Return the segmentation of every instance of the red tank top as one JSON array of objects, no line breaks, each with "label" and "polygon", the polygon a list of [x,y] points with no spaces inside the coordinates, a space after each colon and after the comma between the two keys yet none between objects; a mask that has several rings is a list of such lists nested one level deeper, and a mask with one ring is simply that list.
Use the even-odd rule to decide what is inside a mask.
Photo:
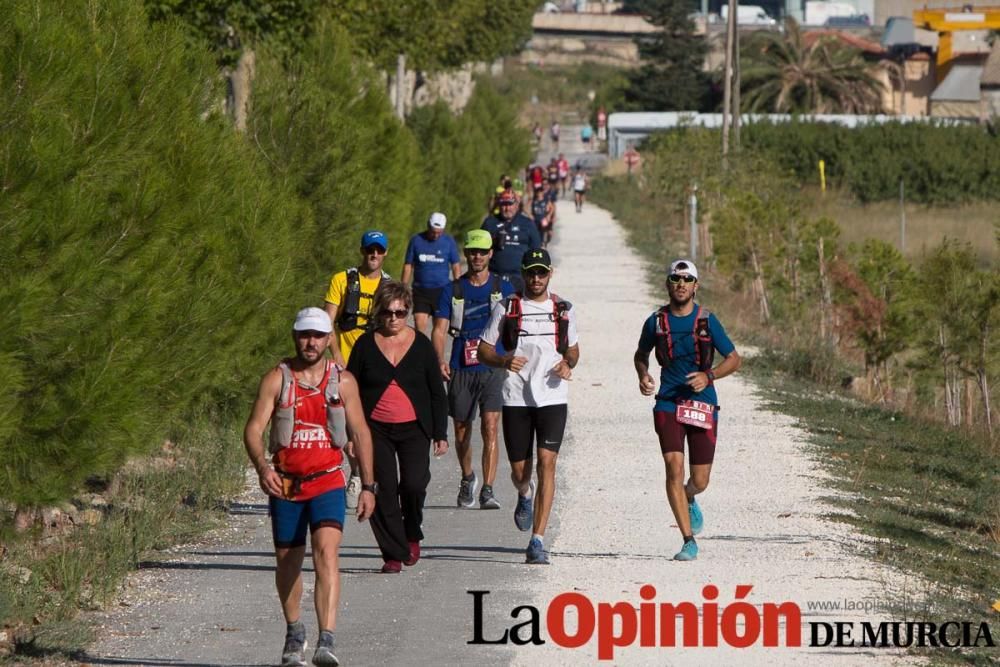
[{"label": "red tank top", "polygon": [[[290,444],[274,455],[273,464],[283,472],[300,477],[339,466],[343,461],[343,453],[341,449],[333,447],[331,437],[326,427],[326,407],[325,390],[334,365],[331,360],[327,365],[326,372],[319,386],[312,388],[298,384],[299,376],[292,372],[297,384],[292,388],[295,399],[295,422]],[[301,483],[301,493],[292,498],[297,501],[307,500],[330,490],[346,486],[344,471],[336,471]]]},{"label": "red tank top", "polygon": [[418,420],[412,402],[404,391],[393,379],[380,398],[370,416],[371,420],[386,423],[405,423]]}]

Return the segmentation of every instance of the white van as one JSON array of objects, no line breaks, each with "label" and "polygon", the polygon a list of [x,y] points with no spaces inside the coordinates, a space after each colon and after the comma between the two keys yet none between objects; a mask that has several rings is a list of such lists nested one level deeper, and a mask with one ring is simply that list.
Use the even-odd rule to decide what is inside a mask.
[{"label": "white van", "polygon": [[[774,18],[770,17],[762,7],[753,5],[738,5],[737,25],[775,26],[777,22]],[[724,23],[728,18],[728,4],[723,4],[720,9],[720,15]]]}]

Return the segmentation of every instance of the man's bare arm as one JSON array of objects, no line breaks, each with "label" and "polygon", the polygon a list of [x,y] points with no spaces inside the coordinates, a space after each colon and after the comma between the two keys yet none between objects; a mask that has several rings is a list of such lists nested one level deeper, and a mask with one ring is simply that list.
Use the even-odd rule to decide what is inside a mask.
[{"label": "man's bare arm", "polygon": [[[361,478],[362,484],[369,485],[374,483],[373,460],[373,448],[371,434],[366,421],[356,380],[350,372],[344,371],[340,376],[339,391],[345,407],[348,431],[351,440],[354,444],[354,454],[358,460],[359,473]],[[359,497],[356,513],[359,521],[363,521],[371,516],[374,510],[375,499],[373,495],[362,492]]]},{"label": "man's bare arm", "polygon": [[261,488],[270,495],[278,497],[282,496],[282,486],[280,478],[271,465],[268,459],[263,436],[264,431],[273,414],[274,406],[281,387],[281,371],[276,368],[267,373],[261,381],[256,398],[245,428],[243,436],[244,446],[250,460],[257,472]]}]

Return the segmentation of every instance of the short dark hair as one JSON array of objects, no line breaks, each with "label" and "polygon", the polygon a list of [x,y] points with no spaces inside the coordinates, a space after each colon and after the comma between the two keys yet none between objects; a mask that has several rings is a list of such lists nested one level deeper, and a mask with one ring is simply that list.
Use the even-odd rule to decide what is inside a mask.
[{"label": "short dark hair", "polygon": [[387,312],[392,301],[399,300],[403,302],[406,309],[411,311],[413,302],[412,293],[410,287],[400,281],[390,280],[383,280],[373,296],[372,311],[373,319],[381,326],[382,320]]}]

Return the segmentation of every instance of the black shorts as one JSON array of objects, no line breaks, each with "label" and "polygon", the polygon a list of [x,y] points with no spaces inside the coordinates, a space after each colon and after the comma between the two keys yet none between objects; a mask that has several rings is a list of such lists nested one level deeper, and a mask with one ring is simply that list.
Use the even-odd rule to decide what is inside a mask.
[{"label": "black shorts", "polygon": [[[478,412],[500,412],[503,406],[503,387],[506,371],[499,369],[491,369],[483,371],[475,371],[463,369],[453,369],[451,379],[448,386],[449,415],[457,421],[470,422],[476,419]],[[460,344],[460,338],[453,344]]]},{"label": "black shorts", "polygon": [[438,303],[443,287],[435,288],[431,288],[413,287],[412,291],[413,295],[413,313],[424,313],[432,315],[437,308]]},{"label": "black shorts", "polygon": [[513,462],[523,461],[532,458],[533,445],[536,438],[538,448],[558,452],[563,438],[568,414],[568,406],[563,404],[540,407],[504,406],[502,412],[504,441],[509,460]]}]

